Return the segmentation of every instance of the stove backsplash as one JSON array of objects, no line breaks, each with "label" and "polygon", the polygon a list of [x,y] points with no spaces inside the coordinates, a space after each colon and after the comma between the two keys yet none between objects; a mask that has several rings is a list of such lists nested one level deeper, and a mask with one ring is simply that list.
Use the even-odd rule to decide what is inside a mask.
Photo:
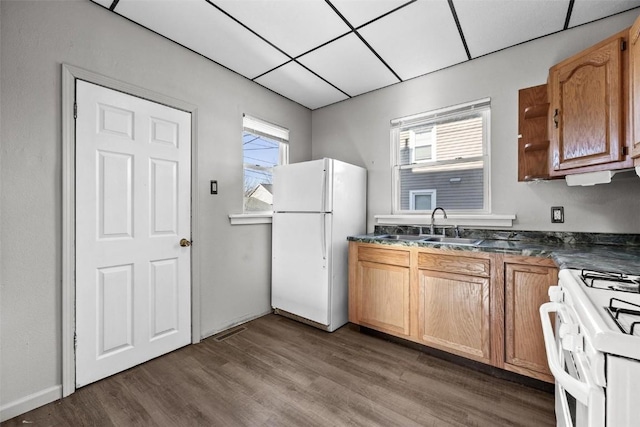
[{"label": "stove backsplash", "polygon": [[[495,240],[520,241],[543,242],[555,244],[598,245],[611,245],[640,246],[640,234],[620,234],[598,233],[528,231],[508,230],[499,230],[468,228],[458,227],[460,237]],[[374,234],[429,234],[429,225],[375,225]],[[454,226],[447,226],[443,227],[446,235],[455,236]],[[435,226],[434,234],[442,234],[443,226]]]}]

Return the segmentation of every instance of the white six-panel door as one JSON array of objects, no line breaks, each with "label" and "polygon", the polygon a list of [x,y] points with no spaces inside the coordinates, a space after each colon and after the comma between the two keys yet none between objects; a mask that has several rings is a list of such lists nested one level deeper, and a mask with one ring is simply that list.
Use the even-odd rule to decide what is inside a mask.
[{"label": "white six-panel door", "polygon": [[77,114],[76,130],[76,387],[82,386],[131,367],[190,343],[191,338],[190,273],[190,246],[182,246],[190,243],[191,190],[190,186],[191,118],[188,113],[79,80],[76,89]]}]

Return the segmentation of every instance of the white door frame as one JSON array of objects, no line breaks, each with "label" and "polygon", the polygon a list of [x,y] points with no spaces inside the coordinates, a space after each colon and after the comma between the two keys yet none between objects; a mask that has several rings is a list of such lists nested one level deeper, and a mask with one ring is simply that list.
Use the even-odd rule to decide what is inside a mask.
[{"label": "white door frame", "polygon": [[[75,93],[75,80],[79,79],[191,113],[191,239],[199,237],[198,222],[197,137],[197,107],[184,101],[173,98],[136,86],[125,83],[96,73],[66,64],[62,64],[62,396],[66,397],[75,391],[75,221],[75,123],[74,113]],[[191,262],[191,342],[196,343],[201,340],[200,323],[200,288],[199,265],[199,246],[197,240],[192,247]]]}]

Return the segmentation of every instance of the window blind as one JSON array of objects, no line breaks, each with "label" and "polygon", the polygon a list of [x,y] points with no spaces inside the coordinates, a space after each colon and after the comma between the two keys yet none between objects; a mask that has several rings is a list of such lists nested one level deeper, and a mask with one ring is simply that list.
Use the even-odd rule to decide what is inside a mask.
[{"label": "window blind", "polygon": [[248,115],[243,114],[243,127],[246,131],[281,142],[287,143],[289,140],[289,130],[282,127]]}]

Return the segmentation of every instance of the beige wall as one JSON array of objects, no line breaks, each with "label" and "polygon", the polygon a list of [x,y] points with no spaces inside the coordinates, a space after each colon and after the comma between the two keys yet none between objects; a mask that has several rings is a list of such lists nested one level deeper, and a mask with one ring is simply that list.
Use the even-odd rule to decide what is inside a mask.
[{"label": "beige wall", "polygon": [[[0,408],[14,405],[17,400],[40,393],[54,393],[61,382],[61,229],[62,219],[61,64],[66,63],[193,104],[198,107],[197,162],[200,209],[196,212],[200,233],[192,237],[200,252],[201,302],[201,327],[203,335],[214,333],[243,320],[270,311],[270,225],[230,226],[228,214],[241,212],[243,192],[242,177],[241,114],[245,112],[290,128],[292,162],[311,158],[311,115],[310,111],[88,1],[1,1],[1,74],[0,79],[1,129],[0,240],[3,244],[0,273]],[[218,179],[219,195],[209,195],[210,179]],[[12,242],[8,252],[6,242]]]},{"label": "beige wall", "polygon": [[[629,173],[621,180],[616,176],[613,183],[594,187],[568,188],[563,180],[543,183],[517,183],[517,95],[519,89],[545,83],[549,67],[567,57],[629,26],[640,12],[635,10],[508,49],[346,101],[313,111],[313,159],[329,155],[368,168],[368,229],[373,230],[375,214],[391,214],[390,120],[396,118],[488,97],[491,97],[491,183],[493,213],[518,215],[513,228],[523,230],[577,231],[595,232],[640,233],[640,178]],[[565,206],[565,224],[550,224],[550,206]]]}]

